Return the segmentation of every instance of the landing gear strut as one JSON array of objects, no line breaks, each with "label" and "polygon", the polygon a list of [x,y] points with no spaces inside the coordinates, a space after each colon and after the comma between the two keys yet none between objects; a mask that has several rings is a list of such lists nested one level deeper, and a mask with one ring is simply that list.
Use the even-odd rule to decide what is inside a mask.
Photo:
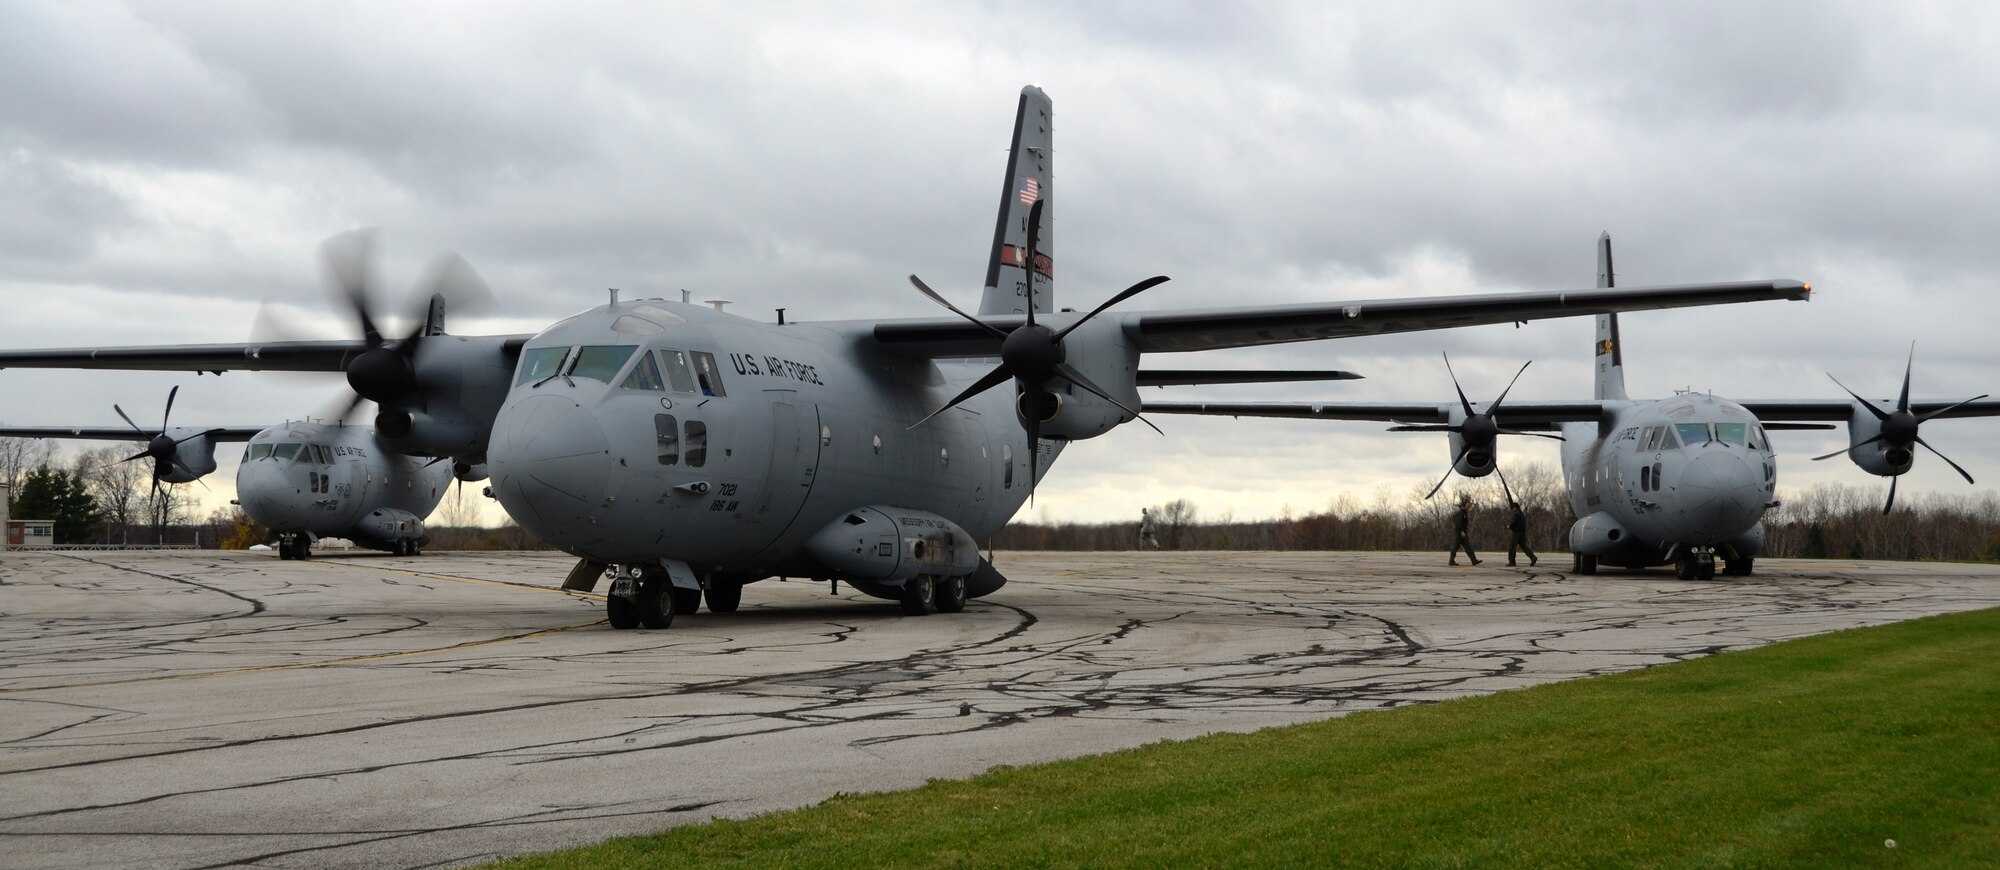
[{"label": "landing gear strut", "polygon": [[281,560],[307,560],[311,558],[310,540],[303,535],[287,535],[280,537],[279,555]]},{"label": "landing gear strut", "polygon": [[1675,561],[1676,576],[1682,580],[1713,580],[1716,571],[1715,556],[1712,549],[1704,547],[1684,548]]}]

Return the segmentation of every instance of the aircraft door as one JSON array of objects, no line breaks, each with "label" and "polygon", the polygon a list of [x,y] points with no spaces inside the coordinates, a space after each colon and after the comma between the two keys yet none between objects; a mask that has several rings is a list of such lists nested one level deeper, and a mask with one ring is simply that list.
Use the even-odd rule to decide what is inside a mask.
[{"label": "aircraft door", "polygon": [[803,506],[816,477],[820,446],[818,408],[812,405],[802,407],[789,402],[774,402],[772,406],[771,447],[762,490],[748,518],[758,522],[774,522],[781,525],[789,524]]}]

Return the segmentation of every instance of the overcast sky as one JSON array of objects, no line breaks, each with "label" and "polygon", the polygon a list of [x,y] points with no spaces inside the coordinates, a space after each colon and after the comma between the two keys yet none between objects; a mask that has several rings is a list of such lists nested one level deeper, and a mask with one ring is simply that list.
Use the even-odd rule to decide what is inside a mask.
[{"label": "overcast sky", "polygon": [[[331,336],[349,334],[320,286],[316,245],[350,227],[384,227],[384,271],[400,294],[438,251],[462,252],[495,289],[494,311],[450,320],[457,333],[533,331],[620,288],[631,294],[731,299],[744,316],[818,319],[938,315],[903,279],[915,271],[968,307],[976,304],[1018,88],[1040,84],[1055,102],[1060,305],[1087,306],[1151,273],[1175,279],[1125,306],[1128,310],[1589,287],[1598,232],[1614,234],[1621,284],[1785,277],[1812,281],[1814,301],[1630,315],[1623,326],[1633,396],[1691,388],[1739,398],[1839,398],[1827,372],[1869,395],[1893,395],[1914,340],[1918,395],[1957,399],[2000,387],[1995,250],[2000,231],[2000,12],[1988,4],[1013,3],[1009,4],[0,3],[0,347],[247,341],[261,303]],[[1045,482],[1034,515],[1083,520],[1134,518],[1140,506],[1186,496],[1207,516],[1266,517],[1434,480],[1449,459],[1442,438],[1387,435],[1375,424],[1166,419],[1074,446]],[[1156,367],[1344,367],[1369,379],[1338,384],[1145,390],[1147,400],[1446,400],[1453,394],[1437,354],[1449,350],[1469,394],[1488,400],[1530,358],[1515,398],[1588,398],[1591,324],[1575,319],[1147,360]],[[340,376],[0,371],[0,420],[17,425],[116,425],[113,401],[146,422],[178,383],[177,424],[260,425],[319,411],[347,395]],[[1786,488],[1833,481],[1887,487],[1848,463],[1805,461],[1846,442],[1832,432],[1778,435]],[[2000,484],[1999,421],[1941,421],[1923,434],[1987,484]],[[1976,491],[1926,454],[1900,491]],[[231,497],[236,449],[222,449],[210,505]],[[1552,447],[1507,443],[1502,466],[1556,459]]]}]

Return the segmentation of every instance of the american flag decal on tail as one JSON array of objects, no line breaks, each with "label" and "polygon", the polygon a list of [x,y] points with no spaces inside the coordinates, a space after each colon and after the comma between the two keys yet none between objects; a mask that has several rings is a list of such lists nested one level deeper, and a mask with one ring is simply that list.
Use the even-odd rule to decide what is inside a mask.
[{"label": "american flag decal on tail", "polygon": [[1039,182],[1034,176],[1024,176],[1020,190],[1019,197],[1020,204],[1031,205],[1039,199]]}]

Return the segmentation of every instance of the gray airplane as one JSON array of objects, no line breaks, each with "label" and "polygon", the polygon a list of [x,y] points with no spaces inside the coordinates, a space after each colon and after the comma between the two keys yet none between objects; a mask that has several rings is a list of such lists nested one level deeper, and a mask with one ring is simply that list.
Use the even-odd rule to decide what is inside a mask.
[{"label": "gray airplane", "polygon": [[318,538],[345,537],[364,547],[405,555],[418,555],[429,540],[422,521],[438,504],[454,474],[462,480],[483,480],[486,470],[476,466],[440,464],[386,450],[370,428],[310,421],[290,422],[259,429],[240,427],[198,429],[167,426],[177,386],[169,394],[160,432],[142,430],[115,404],[114,408],[130,429],[77,427],[0,427],[0,436],[92,440],[145,440],[148,447],[125,461],[154,460],[154,486],[192,482],[216,470],[215,445],[223,442],[248,441],[236,478],[237,501],[248,515],[277,535],[281,559],[307,559]]},{"label": "gray airplane", "polygon": [[1119,313],[1109,308],[1167,279],[1142,280],[1085,313],[1054,307],[1051,104],[1040,88],[1027,87],[1020,96],[978,314],[966,313],[911,275],[915,289],[955,314],[952,318],[766,323],[670,300],[615,300],[556,322],[535,335],[467,337],[446,334],[440,292],[412,334],[386,337],[367,308],[365,248],[349,236],[328,245],[329,264],[364,334],[357,340],[0,352],[0,367],[344,371],[357,396],[379,404],[376,427],[391,450],[489,465],[494,495],[523,528],[581,560],[563,585],[586,590],[611,577],[607,608],[613,627],[662,627],[706,600],[712,612],[736,610],[744,584],[779,575],[843,581],[916,614],[957,610],[1005,583],[977,546],[1017,512],[1067,442],[1095,437],[1136,419],[1140,385],[1248,383],[1351,375],[1142,369],[1142,356],[1659,308],[1809,298],[1808,284],[1785,280]]},{"label": "gray airplane", "polygon": [[[1911,469],[1916,445],[1933,450],[1917,433],[1920,423],[1934,418],[2000,415],[2000,401],[1910,401],[1908,368],[1897,400],[1868,401],[1849,391],[1854,400],[1732,400],[1690,392],[1659,400],[1630,400],[1626,394],[1617,315],[1597,317],[1595,398],[1591,401],[1505,402],[1512,383],[1491,403],[1470,403],[1452,375],[1459,401],[1433,404],[1355,403],[1147,403],[1150,413],[1303,418],[1395,422],[1392,431],[1446,433],[1453,464],[1426,497],[1435,494],[1453,473],[1476,478],[1497,472],[1497,437],[1506,434],[1560,438],[1566,486],[1577,519],[1569,534],[1575,572],[1592,575],[1600,564],[1632,568],[1673,564],[1681,579],[1713,578],[1719,556],[1728,575],[1749,575],[1764,543],[1763,514],[1776,506],[1776,460],[1768,430],[1835,428],[1829,421],[1846,422],[1852,446],[1815,459],[1846,454],[1866,472],[1892,478],[1885,514],[1893,507],[1896,477]],[[1598,287],[1613,285],[1610,237],[1600,236]],[[1973,478],[1953,461],[1937,454],[1970,483]]]}]

